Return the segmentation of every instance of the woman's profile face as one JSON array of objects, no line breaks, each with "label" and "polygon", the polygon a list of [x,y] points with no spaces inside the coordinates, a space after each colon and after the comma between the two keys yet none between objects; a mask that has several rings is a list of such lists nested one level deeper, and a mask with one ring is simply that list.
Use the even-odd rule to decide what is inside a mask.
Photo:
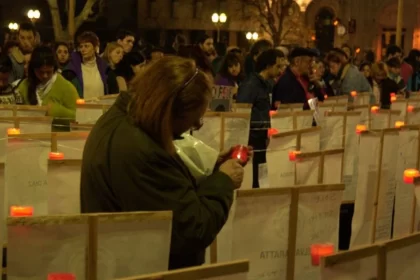
[{"label": "woman's profile face", "polygon": [[198,108],[193,111],[190,112],[185,114],[184,117],[178,118],[179,119],[174,119],[173,126],[173,134],[176,135],[180,135],[185,132],[191,129],[197,130],[197,129],[201,128],[202,124],[202,119],[208,107],[208,101],[200,108]]},{"label": "woman's profile face", "polygon": [[55,70],[53,66],[44,65],[44,66],[34,70],[35,75],[40,82],[40,84],[45,84],[51,79],[55,72]]},{"label": "woman's profile face", "polygon": [[369,78],[371,75],[371,70],[369,65],[365,65],[362,70],[363,73],[366,78]]},{"label": "woman's profile face", "polygon": [[239,74],[241,70],[241,67],[239,63],[232,65],[228,67],[228,71],[231,76],[233,77],[237,77]]},{"label": "woman's profile face", "polygon": [[123,48],[121,47],[117,47],[117,48],[112,51],[111,50],[110,56],[110,60],[113,65],[116,65],[122,60],[123,56]]}]

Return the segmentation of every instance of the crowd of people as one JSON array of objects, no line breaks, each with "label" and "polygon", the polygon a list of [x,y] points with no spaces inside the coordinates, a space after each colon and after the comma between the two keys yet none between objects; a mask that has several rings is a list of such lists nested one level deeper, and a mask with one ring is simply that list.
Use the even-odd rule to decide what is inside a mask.
[{"label": "crowd of people", "polygon": [[241,186],[246,162],[231,158],[232,149],[220,154],[212,174],[198,183],[176,152],[173,141],[181,139],[184,132],[200,128],[211,99],[212,86],[232,86],[235,102],[252,104],[249,155],[253,164],[253,188],[259,188],[258,169],[265,160],[265,152],[270,140],[266,132],[270,126],[270,112],[283,104],[299,103],[309,110],[308,100],[315,97],[322,101],[330,96],[349,95],[353,91],[371,93],[371,104],[379,103],[382,108],[390,108],[390,93],[407,95],[411,91],[420,91],[420,50],[412,50],[405,60],[399,46],[389,46],[383,61],[376,61],[370,51],[359,66],[349,47],[336,48],[323,55],[315,49],[299,47],[289,49],[283,46],[273,46],[271,41],[262,39],[254,43],[247,54],[237,47],[214,42],[212,37],[204,35],[194,44],[189,44],[183,35],[177,35],[170,51],[157,47],[135,50],[136,39],[134,32],[120,31],[113,42],[108,42],[102,52],[99,39],[94,32],[84,32],[77,36],[75,49],[63,41],[50,46],[39,42],[35,26],[24,22],[19,29],[17,42],[7,42],[0,57],[0,104],[22,104],[46,106],[49,114],[56,120],[72,121],[75,117],[77,99],[95,99],[104,95],[120,93],[115,103],[98,121],[90,133],[84,149],[81,177],[81,213],[173,210],[172,240],[169,269],[203,264],[205,251],[226,222],[233,199],[233,191]]}]

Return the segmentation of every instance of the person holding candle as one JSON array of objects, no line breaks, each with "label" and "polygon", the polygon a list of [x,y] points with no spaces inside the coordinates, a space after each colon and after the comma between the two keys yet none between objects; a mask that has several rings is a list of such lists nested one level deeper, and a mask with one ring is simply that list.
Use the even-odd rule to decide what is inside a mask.
[{"label": "person holding candle", "polygon": [[208,107],[213,84],[211,77],[198,69],[193,60],[172,56],[167,56],[149,65],[147,69],[134,79],[131,92],[121,92],[115,103],[98,121],[91,131],[85,145],[81,173],[81,213],[172,210],[173,214],[172,234],[169,269],[173,269],[199,265],[204,262],[205,249],[211,244],[226,221],[233,198],[233,190],[240,187],[243,177],[243,162],[239,159],[232,159],[231,151],[221,154],[212,174],[204,179],[198,184],[176,152],[173,141],[192,128],[197,129],[202,126],[202,119]]},{"label": "person holding candle", "polygon": [[20,83],[16,91],[22,96],[24,104],[44,106],[48,106],[48,115],[55,118],[54,123],[58,125],[53,127],[58,129],[63,125],[68,126],[69,120],[75,119],[76,106],[76,102],[78,95],[75,87],[57,72],[58,68],[55,54],[51,48],[45,47],[36,47],[33,52],[28,67],[28,77]]}]

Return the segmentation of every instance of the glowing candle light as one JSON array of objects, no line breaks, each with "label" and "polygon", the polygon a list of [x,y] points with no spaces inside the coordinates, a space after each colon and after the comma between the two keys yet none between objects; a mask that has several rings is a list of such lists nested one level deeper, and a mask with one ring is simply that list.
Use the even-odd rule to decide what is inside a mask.
[{"label": "glowing candle light", "polygon": [[351,94],[352,97],[356,97],[357,96],[357,92],[356,91],[352,91]]},{"label": "glowing candle light", "polygon": [[289,160],[291,161],[295,161],[297,157],[298,154],[300,154],[300,151],[289,151]]},{"label": "glowing candle light", "polygon": [[399,128],[405,125],[406,124],[402,121],[396,121],[395,124],[395,128]]},{"label": "glowing candle light", "polygon": [[269,115],[270,113],[270,117],[272,117],[272,116],[276,115],[277,111],[273,110],[270,110]]},{"label": "glowing candle light", "polygon": [[328,95],[325,94],[324,97],[324,99],[328,99]]},{"label": "glowing candle light", "polygon": [[7,131],[8,135],[19,135],[20,133],[20,129],[18,128],[9,128]]},{"label": "glowing candle light", "polygon": [[68,273],[51,273],[49,274],[48,275],[48,280],[76,280],[76,276],[74,274]]},{"label": "glowing candle light", "polygon": [[391,93],[390,96],[390,98],[391,102],[395,102],[397,99],[396,94],[395,93]]},{"label": "glowing candle light", "polygon": [[377,106],[372,106],[371,109],[371,113],[378,113],[379,109],[379,107]]},{"label": "glowing candle light", "polygon": [[77,99],[76,102],[76,104],[85,104],[85,100],[83,99]]},{"label": "glowing candle light", "polygon": [[272,137],[274,135],[278,134],[279,132],[277,129],[273,128],[269,128],[268,131],[268,137]]},{"label": "glowing candle light", "polygon": [[323,256],[325,256],[332,255],[334,252],[334,245],[332,244],[327,244],[315,244],[311,245],[311,253],[312,265],[314,266],[318,266],[320,262],[320,258]]},{"label": "glowing candle light", "polygon": [[63,160],[64,158],[64,154],[61,152],[50,152],[49,155],[49,159],[52,160]]},{"label": "glowing candle light", "polygon": [[235,159],[239,159],[242,163],[246,163],[248,159],[248,147],[241,145],[235,147],[232,153],[232,158]]},{"label": "glowing candle light", "polygon": [[367,129],[366,125],[356,125],[356,133],[360,135],[363,131],[367,131]]},{"label": "glowing candle light", "polygon": [[408,105],[407,108],[407,112],[413,112],[414,108],[414,106],[412,105]]},{"label": "glowing candle light", "polygon": [[414,169],[407,169],[404,171],[403,178],[404,183],[409,184],[413,184],[414,180],[414,178],[420,176],[420,172],[418,170]]},{"label": "glowing candle light", "polygon": [[13,217],[29,217],[33,216],[33,207],[29,206],[11,206],[10,209],[10,216]]}]

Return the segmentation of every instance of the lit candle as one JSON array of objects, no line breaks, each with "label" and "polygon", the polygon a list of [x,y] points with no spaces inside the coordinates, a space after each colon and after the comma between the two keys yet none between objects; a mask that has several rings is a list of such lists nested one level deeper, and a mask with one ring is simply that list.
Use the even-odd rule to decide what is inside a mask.
[{"label": "lit candle", "polygon": [[324,97],[324,99],[328,99],[328,95],[325,94]]},{"label": "lit candle", "polygon": [[61,152],[50,152],[49,155],[49,159],[52,160],[63,160],[64,158],[64,154]]},{"label": "lit candle", "polygon": [[320,262],[320,258],[323,256],[325,256],[332,255],[334,252],[334,245],[332,244],[326,243],[328,244],[315,244],[311,245],[311,253],[312,265],[314,266],[318,266]]},{"label": "lit candle", "polygon": [[48,275],[48,280],[76,280],[76,276],[74,274],[68,273],[51,273],[49,274]]},{"label": "lit candle", "polygon": [[279,132],[277,129],[273,128],[269,128],[268,131],[268,137],[272,137],[274,135],[278,134]]},{"label": "lit candle", "polygon": [[367,131],[367,129],[366,125],[362,125],[358,124],[357,126],[356,124],[356,133],[360,135],[363,131]]},{"label": "lit candle", "polygon": [[371,113],[378,113],[379,109],[379,107],[377,106],[372,106],[371,109]]},{"label": "lit candle", "polygon": [[273,110],[270,110],[269,115],[270,113],[270,117],[272,117],[272,116],[276,115],[277,111]]},{"label": "lit candle", "polygon": [[406,124],[402,121],[396,121],[395,124],[395,128],[399,128],[405,125]]},{"label": "lit candle", "polygon": [[414,106],[412,105],[408,105],[407,108],[407,112],[413,112],[414,108]]},{"label": "lit candle", "polygon": [[7,131],[8,135],[19,135],[20,133],[20,129],[18,128],[9,128]]},{"label": "lit candle", "polygon": [[10,209],[10,216],[13,217],[29,217],[33,216],[33,207],[29,206],[11,206]]},{"label": "lit candle", "polygon": [[355,91],[351,91],[351,95],[352,97],[356,97],[357,96],[357,92]]},{"label": "lit candle", "polygon": [[85,104],[85,100],[83,99],[77,99],[76,102],[76,104]]},{"label": "lit candle", "polygon": [[395,102],[397,99],[396,94],[395,93],[391,93],[390,96],[390,98],[391,102]]},{"label": "lit candle", "polygon": [[420,176],[420,172],[418,170],[414,169],[406,169],[404,172],[403,179],[404,183],[409,184],[413,184],[414,180],[414,178]]},{"label": "lit candle", "polygon": [[300,154],[300,151],[289,151],[289,160],[291,161],[295,161],[297,157],[298,154]]},{"label": "lit candle", "polygon": [[240,163],[246,163],[248,159],[248,147],[247,147],[243,145],[240,145],[235,147],[232,153],[232,158],[234,159],[238,159],[242,162]]}]

